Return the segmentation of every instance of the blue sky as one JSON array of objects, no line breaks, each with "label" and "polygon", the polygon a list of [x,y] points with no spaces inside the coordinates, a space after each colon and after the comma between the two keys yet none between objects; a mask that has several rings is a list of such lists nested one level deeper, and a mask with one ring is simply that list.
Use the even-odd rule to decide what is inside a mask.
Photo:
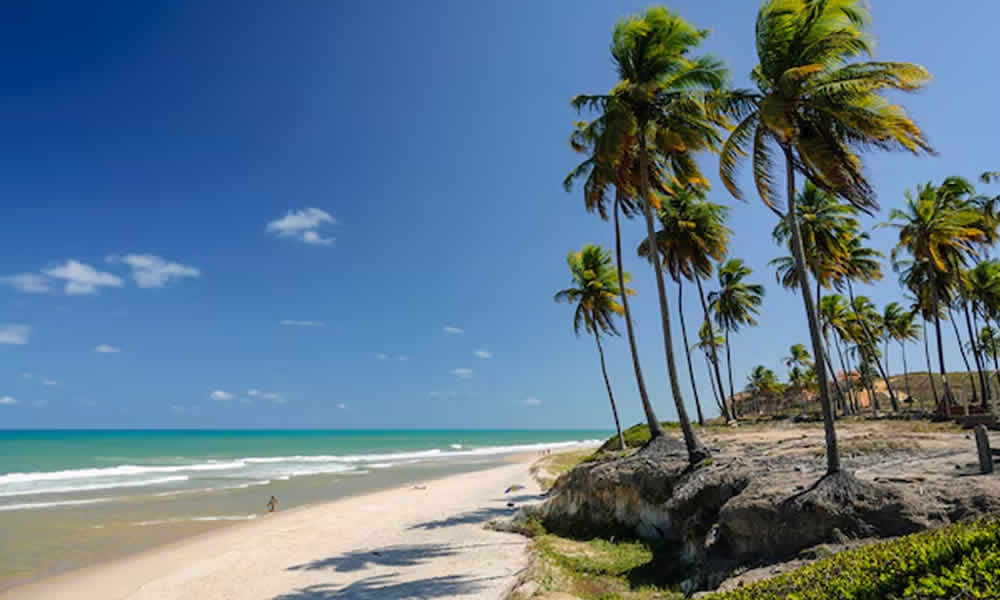
[{"label": "blue sky", "polygon": [[[569,283],[564,255],[588,241],[611,246],[611,226],[584,212],[580,196],[562,191],[561,180],[578,159],[565,142],[575,118],[568,99],[578,92],[605,92],[615,81],[607,47],[614,22],[647,3],[590,1],[478,3],[452,2],[143,3],[24,3],[10,7],[0,28],[4,79],[0,116],[0,277],[0,427],[607,427],[609,412],[593,343],[573,336],[570,307],[552,303],[552,293]],[[1000,84],[993,76],[993,26],[1000,18],[1000,5],[981,1],[943,12],[937,2],[879,0],[874,9],[879,58],[922,62],[936,79],[924,92],[902,99],[941,155],[935,157],[872,155],[866,162],[884,208],[879,220],[915,183],[997,169],[995,103]],[[735,337],[735,372],[739,383],[755,363],[777,369],[790,344],[808,341],[800,300],[776,287],[766,262],[781,252],[769,239],[774,217],[755,198],[741,205],[716,184],[711,198],[732,206],[733,255],[745,258],[768,289],[759,325]],[[752,36],[756,2],[691,2],[672,2],[671,8],[713,33],[704,48],[729,62],[735,86],[744,86],[755,60]],[[675,418],[666,379],[653,282],[648,266],[630,257],[626,266],[635,275],[635,317],[648,385],[661,418]],[[607,342],[610,374],[627,424],[641,417],[625,341]],[[890,271],[884,283],[860,290],[881,305],[900,296]],[[626,224],[626,247],[637,244],[643,228],[638,221]],[[697,360],[703,403],[711,404],[703,360]],[[879,229],[873,243],[888,251],[892,233]],[[690,323],[697,322],[698,306],[690,293],[685,304]],[[953,340],[947,337],[949,367],[960,367]],[[911,348],[910,365],[922,366],[922,347]],[[717,184],[716,161],[704,157],[706,171]],[[899,371],[899,354],[893,347],[889,362]],[[691,404],[686,370],[681,385]]]}]

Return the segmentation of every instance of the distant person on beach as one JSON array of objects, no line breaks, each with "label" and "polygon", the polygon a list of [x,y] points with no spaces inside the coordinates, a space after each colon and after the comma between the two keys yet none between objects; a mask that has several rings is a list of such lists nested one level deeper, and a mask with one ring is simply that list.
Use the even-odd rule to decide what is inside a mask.
[{"label": "distant person on beach", "polygon": [[268,511],[273,513],[276,509],[278,502],[275,496],[272,495],[267,503]]}]

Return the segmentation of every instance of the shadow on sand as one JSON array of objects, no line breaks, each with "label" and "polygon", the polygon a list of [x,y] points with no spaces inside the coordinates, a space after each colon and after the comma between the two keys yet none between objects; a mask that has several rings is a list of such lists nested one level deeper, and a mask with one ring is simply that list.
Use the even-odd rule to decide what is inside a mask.
[{"label": "shadow on sand", "polygon": [[[499,499],[497,502],[503,502],[505,506],[497,507],[486,507],[452,516],[445,519],[430,521],[413,525],[408,529],[419,529],[430,530],[461,525],[483,523],[499,517],[512,516],[522,503],[539,501],[544,497],[536,494],[526,494]],[[508,507],[505,503],[513,503],[514,507]]]},{"label": "shadow on sand", "polygon": [[393,582],[398,574],[372,576],[342,587],[331,584],[318,584],[299,589],[293,592],[275,597],[274,600],[385,600],[401,598],[444,598],[477,593],[485,587],[487,582],[502,578],[498,577],[475,578],[453,575],[436,577],[400,582]]}]

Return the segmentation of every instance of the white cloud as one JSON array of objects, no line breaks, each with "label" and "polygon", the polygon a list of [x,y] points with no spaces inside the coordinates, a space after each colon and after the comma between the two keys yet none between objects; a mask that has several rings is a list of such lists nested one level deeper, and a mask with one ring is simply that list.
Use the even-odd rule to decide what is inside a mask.
[{"label": "white cloud", "polygon": [[219,389],[212,391],[209,397],[214,400],[227,401],[233,399],[234,395],[231,393]]},{"label": "white cloud", "polygon": [[0,396],[0,405],[12,405],[17,403],[17,400],[10,396]]},{"label": "white cloud", "polygon": [[5,277],[0,277],[0,284],[8,285],[13,288],[24,293],[33,293],[37,294],[48,293],[51,289],[49,283],[49,279],[41,275],[33,273],[23,273]]},{"label": "white cloud", "polygon": [[468,368],[455,368],[450,373],[459,378],[466,379],[473,377],[473,370]]},{"label": "white cloud", "polygon": [[489,359],[493,357],[492,353],[485,349],[479,349],[475,350],[473,354],[477,357],[481,359]]},{"label": "white cloud", "polygon": [[48,379],[43,380],[43,386],[49,386],[49,387],[58,385],[56,381]]},{"label": "white cloud", "polygon": [[100,353],[116,353],[120,352],[120,348],[112,346],[108,344],[100,344],[94,348],[94,351]]},{"label": "white cloud", "polygon": [[395,358],[399,361],[404,361],[404,362],[409,360],[409,357],[405,355],[399,355]]},{"label": "white cloud", "polygon": [[388,355],[384,353],[380,353],[376,355],[376,359],[384,361],[389,359]]},{"label": "white cloud", "polygon": [[336,408],[341,409],[346,409],[347,407],[348,406],[344,403],[338,403],[336,406]]},{"label": "white cloud", "polygon": [[284,326],[312,327],[324,327],[325,323],[323,322],[307,320],[283,320],[279,323]]},{"label": "white cloud", "polygon": [[30,326],[19,324],[0,324],[0,344],[21,345],[27,344],[30,333]]},{"label": "white cloud", "polygon": [[140,288],[158,288],[163,287],[172,280],[182,279],[186,277],[195,278],[200,277],[201,273],[199,269],[191,266],[165,260],[158,256],[147,254],[129,254],[122,257],[113,255],[107,257],[107,262],[120,262],[132,267],[132,277]]},{"label": "white cloud", "polygon": [[55,278],[66,280],[65,293],[71,295],[97,294],[99,287],[105,286],[110,287],[120,287],[124,284],[120,278],[112,274],[99,271],[89,265],[73,260],[69,260],[63,265],[48,270],[44,273]]},{"label": "white cloud", "polygon": [[317,208],[310,207],[303,210],[290,211],[282,218],[272,221],[267,224],[266,230],[278,237],[292,237],[310,245],[331,245],[335,239],[321,236],[318,230],[323,226],[336,224],[336,220],[327,212]]},{"label": "white cloud", "polygon": [[271,392],[265,392],[258,389],[250,389],[247,394],[253,398],[260,398],[265,400],[269,400],[275,403],[284,403],[288,401],[279,394]]},{"label": "white cloud", "polygon": [[464,333],[463,329],[451,325],[447,325],[443,327],[443,331],[447,333],[456,335]]},{"label": "white cloud", "polygon": [[521,402],[527,406],[539,406],[542,402],[538,398],[534,397],[527,397]]}]

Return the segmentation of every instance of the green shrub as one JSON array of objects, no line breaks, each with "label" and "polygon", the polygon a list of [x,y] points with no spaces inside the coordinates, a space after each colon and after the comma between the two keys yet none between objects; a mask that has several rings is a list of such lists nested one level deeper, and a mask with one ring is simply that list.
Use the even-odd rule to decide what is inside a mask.
[{"label": "green shrub", "polygon": [[[651,439],[648,424],[637,424],[623,431],[623,435],[627,448],[637,448],[642,446]],[[621,449],[617,435],[611,435],[599,449],[598,452],[603,452]],[[661,422],[662,426],[666,429],[679,429],[679,423],[669,422]]]},{"label": "green shrub", "polygon": [[711,600],[825,600],[839,598],[855,600],[873,600],[949,598],[1000,598],[1000,520],[985,519],[980,521],[955,525],[843,552],[786,574],[732,591],[711,595]]}]

